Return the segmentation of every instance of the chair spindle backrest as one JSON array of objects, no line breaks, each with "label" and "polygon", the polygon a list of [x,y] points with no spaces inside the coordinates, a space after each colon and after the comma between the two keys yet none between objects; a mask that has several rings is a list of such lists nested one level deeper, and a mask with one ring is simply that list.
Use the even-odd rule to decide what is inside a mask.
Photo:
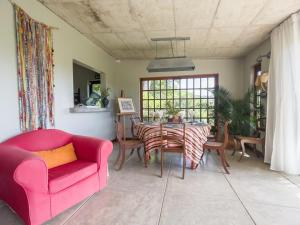
[{"label": "chair spindle backrest", "polygon": [[[167,143],[166,142],[170,141],[177,142],[183,145],[184,148],[185,146],[185,142],[186,128],[186,124],[184,123],[161,123],[160,126],[160,130],[161,144],[162,146]],[[182,130],[182,132],[178,130],[178,129]]]}]

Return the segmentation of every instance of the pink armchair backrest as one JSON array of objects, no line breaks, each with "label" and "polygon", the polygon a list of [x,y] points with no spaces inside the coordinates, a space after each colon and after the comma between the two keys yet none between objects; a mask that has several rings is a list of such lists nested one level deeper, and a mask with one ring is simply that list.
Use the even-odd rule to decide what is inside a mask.
[{"label": "pink armchair backrest", "polygon": [[39,130],[27,132],[16,136],[5,141],[3,144],[7,144],[19,147],[26,150],[31,151],[36,151],[54,149],[60,147],[69,143],[72,142],[72,135],[63,131],[54,129],[44,129],[40,130]]}]

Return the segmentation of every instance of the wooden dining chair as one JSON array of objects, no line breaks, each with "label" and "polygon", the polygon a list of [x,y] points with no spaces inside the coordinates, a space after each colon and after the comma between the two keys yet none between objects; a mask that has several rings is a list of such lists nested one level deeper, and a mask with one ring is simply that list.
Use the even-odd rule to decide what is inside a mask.
[{"label": "wooden dining chair", "polygon": [[125,154],[126,150],[131,150],[130,156],[133,154],[135,149],[136,149],[139,159],[142,160],[140,153],[140,150],[143,146],[143,142],[136,138],[126,138],[124,132],[124,126],[121,122],[117,121],[116,123],[117,139],[119,146],[119,153],[117,159],[114,164],[115,167],[119,161],[119,168],[118,166],[117,170],[121,170],[125,160]]},{"label": "wooden dining chair", "polygon": [[131,133],[133,137],[136,137],[137,136],[136,131],[136,125],[141,124],[142,122],[142,121],[138,113],[134,114],[130,116],[131,126]]},{"label": "wooden dining chair", "polygon": [[244,156],[246,153],[246,144],[253,144],[254,149],[253,149],[256,154],[257,157],[259,157],[259,151],[257,151],[257,145],[261,145],[262,154],[264,153],[265,143],[265,129],[266,119],[267,118],[263,117],[257,120],[256,130],[253,135],[254,136],[246,136],[238,135],[234,136],[234,150],[232,154],[233,157],[234,155],[237,150],[239,145],[241,146],[242,153],[238,161],[241,161]]},{"label": "wooden dining chair", "polygon": [[229,174],[227,167],[229,167],[229,164],[226,159],[225,154],[225,149],[228,143],[229,134],[228,129],[229,122],[227,120],[224,125],[224,137],[223,142],[213,141],[207,141],[203,146],[203,153],[202,158],[206,150],[215,150],[220,156],[220,160],[224,169],[227,174]]},{"label": "wooden dining chair", "polygon": [[[160,149],[161,155],[161,178],[163,175],[163,166],[164,154],[165,152],[174,153],[181,153],[183,158],[183,160],[182,179],[184,179],[185,175],[186,161],[185,140],[186,124],[182,123],[161,123],[160,126],[161,145]],[[178,127],[182,131],[177,130]]]}]

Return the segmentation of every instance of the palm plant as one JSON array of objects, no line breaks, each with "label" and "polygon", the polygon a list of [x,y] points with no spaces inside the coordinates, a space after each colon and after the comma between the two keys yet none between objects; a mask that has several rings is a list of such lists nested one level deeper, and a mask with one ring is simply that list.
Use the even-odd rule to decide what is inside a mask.
[{"label": "palm plant", "polygon": [[220,87],[219,89],[215,91],[215,94],[217,102],[216,106],[217,116],[219,121],[223,122],[227,120],[232,120],[229,128],[230,134],[234,135],[238,135],[249,136],[252,131],[256,128],[256,119],[254,115],[255,109],[253,106],[254,105],[253,98],[253,90],[249,89],[241,99],[234,99],[228,90],[224,88]]}]

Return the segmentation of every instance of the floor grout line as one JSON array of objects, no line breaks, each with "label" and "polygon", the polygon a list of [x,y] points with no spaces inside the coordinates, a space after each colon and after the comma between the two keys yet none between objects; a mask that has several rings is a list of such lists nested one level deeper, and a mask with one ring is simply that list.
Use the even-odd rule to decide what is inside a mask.
[{"label": "floor grout line", "polygon": [[78,208],[67,218],[66,219],[61,225],[65,225],[79,210],[91,199],[92,199],[95,194],[94,194],[91,196],[83,202],[83,204]]},{"label": "floor grout line", "polygon": [[233,191],[241,203],[243,207],[251,219],[254,224],[255,225],[257,225],[254,219],[248,210],[243,202],[234,188],[230,182],[225,174],[223,172],[223,175]]},{"label": "floor grout line", "polygon": [[163,197],[161,207],[158,221],[157,225],[159,225],[161,221],[162,212],[164,205],[166,195],[167,191],[168,183],[171,171],[172,160],[171,158],[169,165],[169,169],[166,183]]},{"label": "floor grout line", "polygon": [[300,188],[299,184],[298,184],[293,181],[288,177],[282,174],[283,173],[277,173],[279,174],[284,178],[297,187]]}]

